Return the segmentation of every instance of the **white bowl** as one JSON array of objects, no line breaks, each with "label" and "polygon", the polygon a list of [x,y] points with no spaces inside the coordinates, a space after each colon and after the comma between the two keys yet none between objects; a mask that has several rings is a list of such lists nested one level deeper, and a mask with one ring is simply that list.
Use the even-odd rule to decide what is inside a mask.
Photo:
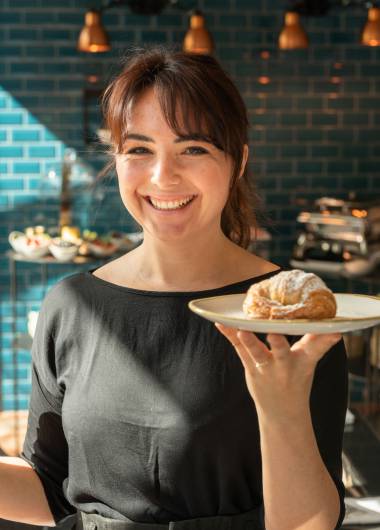
[{"label": "white bowl", "polygon": [[8,240],[13,249],[18,253],[22,253],[26,242],[26,237],[25,233],[18,231],[13,231],[8,235]]},{"label": "white bowl", "polygon": [[112,255],[118,250],[118,246],[112,243],[112,244],[106,247],[97,244],[93,242],[88,241],[87,243],[90,251],[95,257],[107,257]]},{"label": "white bowl", "polygon": [[57,260],[62,261],[69,261],[73,259],[78,253],[78,246],[70,243],[70,246],[64,247],[59,246],[61,239],[59,238],[54,238],[49,245],[49,249],[52,254]]}]

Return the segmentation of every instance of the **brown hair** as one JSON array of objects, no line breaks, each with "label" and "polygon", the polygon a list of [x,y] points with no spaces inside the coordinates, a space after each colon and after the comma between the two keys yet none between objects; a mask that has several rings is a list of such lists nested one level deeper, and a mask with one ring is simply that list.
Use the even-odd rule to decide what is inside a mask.
[{"label": "brown hair", "polygon": [[240,179],[239,177],[243,155],[243,146],[248,143],[248,121],[246,107],[234,83],[222,68],[215,58],[207,55],[192,54],[161,47],[153,48],[136,50],[129,56],[125,67],[110,84],[104,93],[102,101],[105,125],[110,132],[110,141],[115,153],[122,152],[126,133],[129,111],[138,98],[147,88],[154,87],[167,123],[177,135],[197,132],[206,134],[217,147],[232,157],[233,169],[229,197],[222,213],[221,226],[224,234],[241,246],[247,248],[251,239],[251,226],[257,226],[253,208],[254,194],[248,178],[247,165]]}]

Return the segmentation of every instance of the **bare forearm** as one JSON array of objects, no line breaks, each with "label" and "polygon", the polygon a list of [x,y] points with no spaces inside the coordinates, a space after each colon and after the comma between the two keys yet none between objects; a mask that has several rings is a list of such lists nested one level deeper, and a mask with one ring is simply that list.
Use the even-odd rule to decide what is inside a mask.
[{"label": "bare forearm", "polygon": [[55,526],[54,520],[48,505],[46,497],[40,480],[34,470],[22,458],[8,457],[0,457],[0,518],[13,521],[43,526]]},{"label": "bare forearm", "polygon": [[333,530],[336,526],[340,511],[340,504],[339,497],[336,487],[321,458],[315,438],[309,413],[307,411],[293,421],[274,422],[269,419],[260,418],[260,427],[261,445],[263,468],[263,489],[266,525],[266,530]]}]

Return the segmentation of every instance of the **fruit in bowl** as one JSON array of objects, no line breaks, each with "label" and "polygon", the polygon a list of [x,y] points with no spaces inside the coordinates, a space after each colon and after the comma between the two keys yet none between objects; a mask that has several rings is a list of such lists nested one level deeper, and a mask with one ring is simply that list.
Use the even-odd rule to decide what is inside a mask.
[{"label": "fruit in bowl", "polygon": [[128,234],[121,232],[117,231],[113,231],[108,234],[108,236],[111,242],[115,244],[120,251],[126,251],[131,250],[134,246],[133,242],[131,240],[127,235]]},{"label": "fruit in bowl", "polygon": [[69,261],[73,259],[78,253],[78,246],[70,242],[58,237],[52,239],[49,248],[50,251],[55,258],[60,261]]},{"label": "fruit in bowl", "polygon": [[118,250],[118,246],[114,243],[107,237],[98,237],[91,241],[87,241],[88,247],[91,253],[96,257],[107,257],[112,255]]},{"label": "fruit in bowl", "polygon": [[51,239],[49,235],[45,233],[37,234],[33,234],[27,235],[21,232],[15,235],[13,231],[9,235],[9,241],[14,249],[21,254],[31,259],[37,259],[41,258],[45,256],[49,253],[49,247]]}]

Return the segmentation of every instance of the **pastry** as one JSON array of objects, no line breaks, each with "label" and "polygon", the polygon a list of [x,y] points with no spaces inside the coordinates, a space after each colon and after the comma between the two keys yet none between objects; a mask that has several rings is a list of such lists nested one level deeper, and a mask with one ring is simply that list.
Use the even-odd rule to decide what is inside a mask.
[{"label": "pastry", "polygon": [[288,271],[283,271],[250,287],[243,302],[243,311],[250,318],[275,319],[318,319],[333,318],[336,314],[336,301],[332,292],[318,276],[312,273],[307,273],[301,270],[295,269]]}]

